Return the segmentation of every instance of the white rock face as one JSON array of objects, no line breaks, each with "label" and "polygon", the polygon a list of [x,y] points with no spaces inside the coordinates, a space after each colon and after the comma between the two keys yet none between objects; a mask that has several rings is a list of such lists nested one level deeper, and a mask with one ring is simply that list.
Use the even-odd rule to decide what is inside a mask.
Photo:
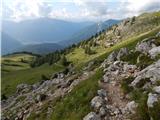
[{"label": "white rock face", "polygon": [[160,54],[160,46],[156,47],[155,47],[150,50],[149,51],[149,55],[152,57],[150,58],[155,58],[156,56]]},{"label": "white rock face", "polygon": [[101,107],[99,111],[99,115],[101,116],[105,116],[107,112],[107,109],[103,107]]},{"label": "white rock face", "polygon": [[107,96],[107,92],[103,89],[101,89],[97,91],[97,94],[101,97],[106,97]]},{"label": "white rock face", "polygon": [[151,40],[147,38],[148,39],[145,39],[137,44],[135,49],[137,50],[135,51],[143,52],[141,53],[147,54],[149,50],[150,50],[155,47],[157,46],[153,43],[154,39],[152,40]]},{"label": "white rock face", "polygon": [[154,94],[150,93],[149,92],[148,97],[147,103],[148,107],[153,107],[153,104],[158,101],[158,97],[157,94]]},{"label": "white rock face", "polygon": [[96,110],[97,110],[104,104],[104,100],[100,97],[99,96],[95,96],[91,101],[91,106]]},{"label": "white rock face", "polygon": [[160,80],[160,61],[159,59],[156,63],[149,66],[144,69],[136,74],[135,75],[136,78],[135,79],[131,84],[131,86],[135,87],[141,80],[146,78],[150,78],[151,82],[154,83],[158,80]]},{"label": "white rock face", "polygon": [[90,112],[90,113],[86,115],[83,119],[84,120],[101,120],[99,116],[94,112]]},{"label": "white rock face", "polygon": [[117,51],[113,51],[108,57],[107,60],[110,64],[111,63],[117,60],[118,51],[117,53]]},{"label": "white rock face", "polygon": [[138,106],[137,103],[134,102],[136,101],[132,101],[130,102],[126,105],[125,110],[127,110],[132,113],[135,113],[135,110],[137,107]]},{"label": "white rock face", "polygon": [[157,93],[160,94],[160,86],[157,86],[152,89]]}]

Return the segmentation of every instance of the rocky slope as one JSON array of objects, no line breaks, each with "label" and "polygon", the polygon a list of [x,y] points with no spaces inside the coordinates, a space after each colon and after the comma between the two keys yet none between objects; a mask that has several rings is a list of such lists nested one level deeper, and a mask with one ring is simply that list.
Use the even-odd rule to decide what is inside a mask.
[{"label": "rocky slope", "polygon": [[[2,101],[2,120],[25,120],[29,118],[34,111],[36,111],[35,115],[41,112],[42,112],[44,105],[52,101],[56,101],[61,98],[63,98],[66,94],[70,93],[75,86],[79,84],[79,82],[80,82],[88,78],[88,76],[92,75],[94,73],[92,72],[85,72],[79,75],[76,73],[74,71],[72,67],[68,67],[67,70],[54,74],[53,74],[49,80],[42,80],[42,81],[32,85],[24,84],[20,84],[17,86],[17,90],[15,94],[7,99]],[[52,109],[48,106],[47,105],[48,109],[47,115],[49,118],[49,115],[53,112],[49,110]]]},{"label": "rocky slope", "polygon": [[[104,32],[90,40],[96,42],[96,49],[100,46],[105,46],[106,48],[110,48],[107,52],[106,57],[103,63],[99,60],[101,56],[98,56],[97,59],[92,59],[91,62],[87,63],[87,67],[81,67],[82,72],[75,70],[74,66],[69,66],[65,71],[55,74],[49,79],[33,84],[34,85],[21,84],[17,86],[17,92],[12,96],[7,99],[2,101],[2,120],[28,120],[26,119],[32,120],[49,119],[56,120],[57,117],[53,118],[52,119],[52,115],[56,112],[65,112],[67,113],[58,113],[59,120],[65,117],[59,117],[65,115],[66,116],[69,114],[74,117],[72,119],[68,118],[65,119],[75,120],[76,118],[73,113],[69,113],[65,111],[66,110],[72,111],[74,110],[80,114],[80,112],[85,111],[78,119],[91,120],[150,120],[148,119],[157,120],[160,118],[159,113],[160,108],[159,95],[160,76],[159,69],[160,64],[159,60],[160,46],[160,31],[155,37],[150,34],[145,34],[137,38],[135,36],[147,31],[154,29],[159,23],[159,18],[160,16],[156,14],[145,22],[146,14],[139,17],[134,18],[125,20],[121,23]],[[97,81],[91,81],[99,85],[99,89],[96,95],[92,93],[89,89],[82,90],[78,93],[74,92],[79,95],[81,99],[88,99],[78,106],[77,103],[82,100],[74,100],[75,95],[69,98],[67,102],[74,101],[75,105],[70,104],[63,107],[63,104],[55,106],[53,103],[64,102],[59,100],[65,100],[67,95],[71,93],[75,87],[87,80],[87,78],[93,75],[97,69],[103,69],[104,74],[102,79],[97,78]],[[80,109],[80,105],[85,105],[91,104],[89,109],[92,111],[87,115],[88,110]],[[130,43],[124,42],[118,46],[114,45],[123,40],[131,40],[130,37],[137,39]],[[65,110],[55,110],[55,108],[58,109],[61,105]],[[90,97],[86,98],[86,95],[93,97],[90,101]],[[129,48],[122,48],[123,44]],[[96,91],[97,87],[90,90]],[[46,117],[39,118],[42,114]],[[89,83],[87,84],[81,84],[87,87]],[[138,41],[140,41],[135,46],[133,45]],[[113,52],[109,56],[108,55],[109,52]],[[150,37],[143,38],[150,35]],[[97,83],[98,79],[100,81]],[[86,43],[86,45],[90,43]],[[121,48],[120,50],[117,49]]]},{"label": "rocky slope", "polygon": [[[97,91],[97,95],[91,100],[90,104],[93,111],[84,117],[83,120],[129,120],[127,119],[136,120],[142,120],[151,119],[156,120],[160,117],[158,112],[160,109],[160,88],[159,84],[160,76],[160,62],[159,58],[160,50],[160,33],[157,33],[157,35],[153,37],[145,39],[138,43],[134,49],[122,48],[118,51],[113,51],[104,61],[101,65],[99,69],[103,69],[104,74],[103,78],[99,82],[100,89]],[[22,84],[18,85],[16,94],[10,97],[6,100],[2,100],[2,120],[25,120],[31,117],[32,113],[38,114],[42,112],[46,104],[47,106],[47,111],[46,118],[49,119],[51,114],[52,114],[53,110],[47,103],[52,102],[64,97],[67,94],[71,92],[74,87],[94,73],[94,71],[87,72],[83,70],[83,73],[79,74],[75,72],[73,66],[69,66],[68,70],[55,74],[51,76],[50,80],[45,80],[32,85]],[[130,59],[126,59],[132,55],[134,56],[134,60]]]},{"label": "rocky slope", "polygon": [[[159,58],[160,52],[160,31],[155,37],[151,38],[147,38],[138,43],[134,49],[130,50],[123,48],[118,51],[115,51],[110,54],[106,60],[102,63],[101,67],[103,68],[104,74],[103,79],[99,81],[99,86],[100,84],[101,89],[97,91],[97,95],[91,100],[91,106],[93,111],[89,113],[82,119],[85,120],[140,120],[138,119],[145,120],[158,120],[160,117],[159,111],[160,109],[160,88],[159,84],[160,76],[160,62]],[[130,54],[134,54],[135,64],[130,64],[131,60],[124,60],[123,56],[129,56]],[[138,56],[136,56],[136,52],[138,52]],[[143,57],[148,57],[148,61],[146,58]],[[147,61],[149,64],[146,65]],[[143,61],[145,63],[142,63],[142,59]],[[141,63],[139,67],[140,61]]]}]

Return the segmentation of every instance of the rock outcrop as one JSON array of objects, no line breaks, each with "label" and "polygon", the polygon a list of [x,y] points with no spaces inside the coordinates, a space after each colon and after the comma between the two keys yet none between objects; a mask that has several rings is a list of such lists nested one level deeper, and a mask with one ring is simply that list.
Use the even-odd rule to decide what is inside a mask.
[{"label": "rock outcrop", "polygon": [[[127,48],[123,48],[118,51],[113,51],[104,61],[100,67],[104,69],[103,70],[104,74],[102,80],[100,80],[99,84],[101,88],[101,89],[97,91],[97,95],[93,98],[91,102],[92,103],[91,105],[95,114],[99,116],[99,120],[129,120],[131,116],[133,117],[134,115],[140,113],[137,113],[137,109],[142,109],[138,107],[140,105],[135,100],[131,100],[131,95],[132,97],[136,94],[141,94],[143,99],[141,105],[147,105],[148,109],[147,113],[150,118],[148,119],[152,119],[156,116],[151,115],[150,114],[151,113],[157,114],[158,117],[159,113],[153,113],[154,109],[159,110],[160,108],[155,108],[160,106],[155,106],[155,105],[160,103],[160,85],[159,87],[160,79],[160,62],[159,58],[157,59],[158,54],[159,56],[159,47],[157,43],[156,45],[156,38],[147,38],[139,42],[138,42],[135,48],[135,49],[129,51]],[[138,55],[136,59],[138,59],[138,62],[133,64],[129,64],[129,62],[120,60],[123,57],[128,55],[130,54],[134,54]],[[141,60],[145,61],[146,60],[142,59],[143,55],[151,58],[147,65],[141,68],[139,65],[140,63],[144,64]],[[155,36],[159,38],[159,33]],[[140,98],[134,98],[140,100],[142,99]],[[122,92],[125,90],[127,93]],[[95,118],[96,120],[96,116],[92,118],[94,119]],[[133,92],[137,91],[137,93]],[[138,51],[138,53],[135,52]]]}]

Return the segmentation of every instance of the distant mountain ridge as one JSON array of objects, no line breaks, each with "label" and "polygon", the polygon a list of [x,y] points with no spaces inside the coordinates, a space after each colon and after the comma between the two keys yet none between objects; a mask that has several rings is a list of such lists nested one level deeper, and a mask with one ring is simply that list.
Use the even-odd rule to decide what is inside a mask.
[{"label": "distant mountain ridge", "polygon": [[4,21],[2,23],[2,31],[6,33],[13,38],[21,42],[26,44],[43,43],[56,43],[56,42],[65,40],[71,37],[71,35],[88,26],[93,24],[93,22],[80,22],[78,23],[74,22],[70,22],[61,20],[46,18],[41,18],[37,19],[31,20],[20,21],[22,22]]},{"label": "distant mountain ridge", "polygon": [[121,21],[119,20],[118,20],[111,19],[107,20],[103,22],[98,22],[91,25],[83,29],[82,29],[73,35],[70,39],[63,41],[59,42],[59,44],[64,44],[67,45],[65,46],[70,45],[74,43],[77,43],[83,40],[85,40],[89,38],[99,32],[105,30],[111,26],[115,24],[117,24]]},{"label": "distant mountain ridge", "polygon": [[119,20],[113,20],[111,19],[104,22],[97,22],[99,23],[87,21],[85,22],[70,22],[61,20],[46,18],[39,18],[39,19],[20,21],[22,22],[4,21],[2,23],[2,32],[6,34],[7,34],[7,36],[13,39],[15,39],[11,41],[15,41],[17,45],[13,45],[13,48],[11,44],[12,43],[5,40],[6,38],[7,37],[2,37],[2,41],[5,41],[6,41],[5,43],[11,48],[5,47],[4,49],[1,53],[6,54],[13,52],[18,52],[22,51],[44,54],[58,50],[62,49],[67,46],[87,39],[94,35],[98,32],[106,29],[110,26],[119,22]]},{"label": "distant mountain ridge", "polygon": [[1,53],[2,55],[10,53],[12,53],[14,49],[16,49],[23,46],[23,44],[11,37],[7,34],[3,32],[1,32]]},{"label": "distant mountain ridge", "polygon": [[13,50],[16,52],[23,52],[21,51],[31,52],[37,54],[45,54],[56,51],[56,50],[60,50],[64,48],[64,47],[58,44],[54,43],[43,43],[39,44],[32,44],[26,45],[20,48]]}]

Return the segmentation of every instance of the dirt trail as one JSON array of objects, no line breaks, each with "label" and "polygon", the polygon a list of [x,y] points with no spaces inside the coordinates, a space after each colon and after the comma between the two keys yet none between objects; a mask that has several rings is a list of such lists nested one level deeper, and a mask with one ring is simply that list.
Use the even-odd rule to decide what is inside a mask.
[{"label": "dirt trail", "polygon": [[108,83],[101,83],[100,85],[102,89],[106,90],[107,94],[107,98],[108,100],[107,105],[111,106],[113,107],[113,111],[116,111],[117,108],[119,111],[120,112],[116,115],[108,115],[107,119],[103,119],[106,120],[129,120],[126,114],[125,116],[122,112],[122,108],[123,109],[125,108],[127,103],[129,102],[124,96],[123,92],[121,88],[120,83],[119,81],[112,81]]},{"label": "dirt trail", "polygon": [[106,83],[104,84],[103,85],[103,89],[105,89],[106,90],[108,94],[109,104],[111,104],[117,107],[125,107],[125,105],[126,105],[128,101],[126,99],[125,100],[123,96],[124,96],[123,92],[119,83]]}]

